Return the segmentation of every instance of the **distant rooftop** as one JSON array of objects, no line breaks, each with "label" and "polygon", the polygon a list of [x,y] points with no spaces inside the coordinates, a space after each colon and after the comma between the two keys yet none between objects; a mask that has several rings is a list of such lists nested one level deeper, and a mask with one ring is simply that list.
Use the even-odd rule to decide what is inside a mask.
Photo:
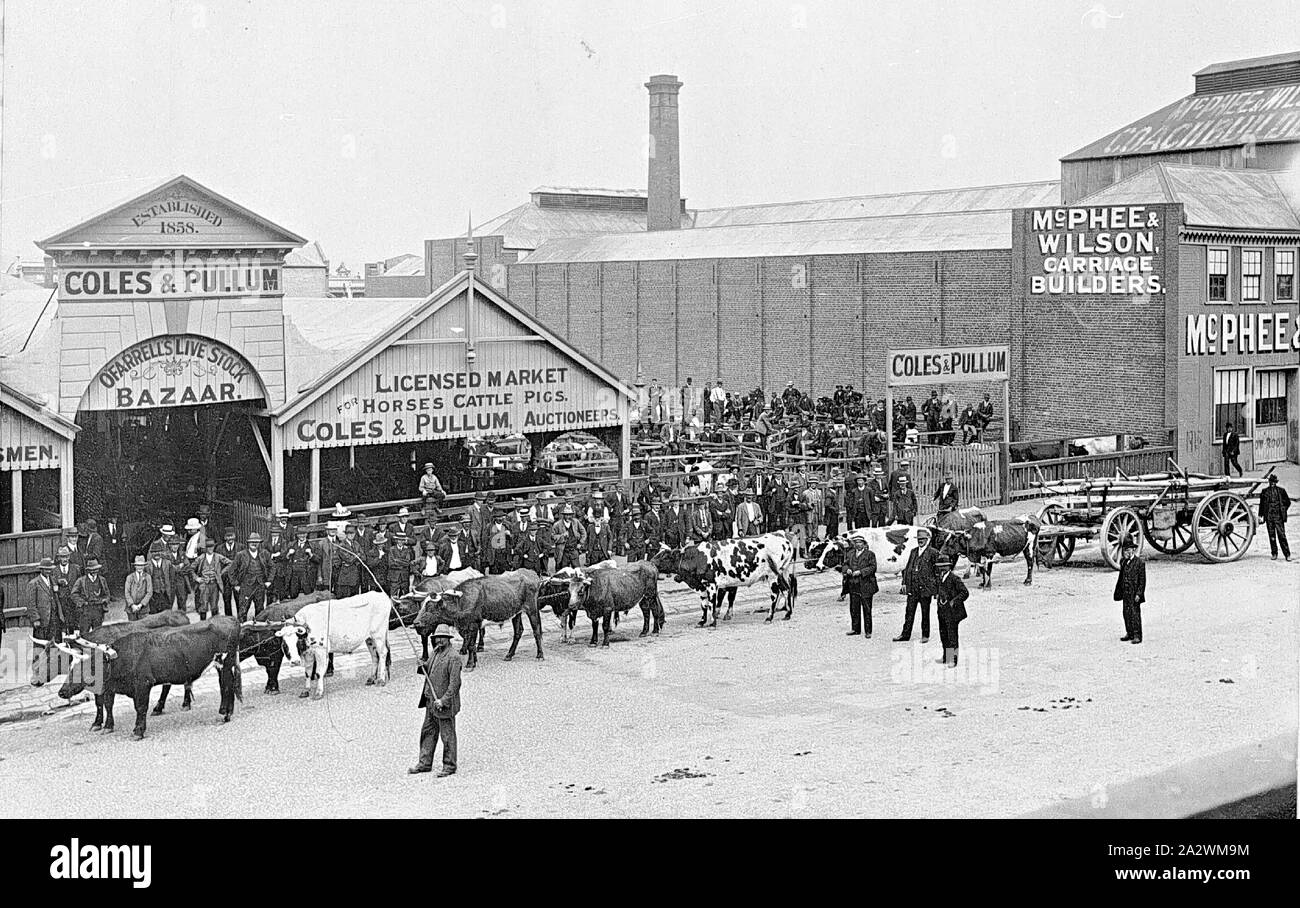
[{"label": "distant rooftop", "polygon": [[1187,226],[1265,231],[1300,232],[1300,216],[1287,196],[1286,175],[1257,170],[1240,170],[1203,166],[1161,163],[1149,167],[1078,202],[1080,206],[1162,202],[1183,203],[1184,221]]}]

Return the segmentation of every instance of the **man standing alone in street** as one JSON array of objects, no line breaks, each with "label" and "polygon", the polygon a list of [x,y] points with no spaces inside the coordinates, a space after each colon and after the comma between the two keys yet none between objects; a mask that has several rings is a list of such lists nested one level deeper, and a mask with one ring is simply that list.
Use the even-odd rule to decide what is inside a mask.
[{"label": "man standing alone in street", "polygon": [[1265,524],[1268,534],[1272,559],[1277,560],[1279,547],[1287,562],[1291,561],[1291,555],[1285,527],[1289,507],[1291,503],[1288,494],[1278,484],[1277,475],[1269,475],[1268,486],[1261,495],[1259,501],[1259,518]]},{"label": "man standing alone in street", "polygon": [[968,616],[964,604],[970,593],[964,583],[952,570],[953,562],[951,556],[941,555],[935,564],[940,576],[938,587],[938,602],[937,613],[943,650],[943,656],[939,661],[948,666],[955,668],[958,660],[959,638],[959,623]]},{"label": "man standing alone in street", "polygon": [[1122,601],[1123,616],[1126,633],[1120,642],[1142,643],[1141,605],[1145,599],[1146,574],[1144,561],[1137,556],[1137,545],[1133,537],[1128,537],[1122,544],[1122,560],[1113,597],[1115,601]]},{"label": "man standing alone in street", "polygon": [[420,733],[420,750],[417,764],[407,770],[409,774],[431,772],[438,740],[443,743],[443,766],[437,777],[445,777],[454,774],[457,768],[457,746],[455,718],[460,709],[461,663],[459,654],[450,646],[452,631],[447,625],[438,625],[433,632],[434,649],[425,667],[423,688],[418,705],[427,712]]},{"label": "man standing alone in street", "polygon": [[1230,476],[1232,467],[1236,468],[1239,477],[1244,475],[1239,461],[1240,447],[1240,435],[1235,425],[1229,425],[1225,431],[1222,442],[1222,450],[1223,472],[1224,476]]}]

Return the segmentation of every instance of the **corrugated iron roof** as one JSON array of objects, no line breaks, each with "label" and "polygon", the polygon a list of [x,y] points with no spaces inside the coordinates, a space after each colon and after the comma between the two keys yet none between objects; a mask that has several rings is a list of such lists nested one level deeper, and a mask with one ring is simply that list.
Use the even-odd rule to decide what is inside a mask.
[{"label": "corrugated iron roof", "polygon": [[1075,203],[1082,206],[1086,205],[1173,202],[1184,204],[1184,222],[1189,226],[1253,230],[1300,231],[1300,218],[1279,181],[1279,175],[1269,171],[1239,170],[1192,165],[1156,164]]},{"label": "corrugated iron roof", "polygon": [[8,275],[0,275],[0,355],[14,355],[21,351],[31,337],[42,332],[40,327],[52,319],[57,307],[54,289],[42,287],[25,280]]},{"label": "corrugated iron roof", "polygon": [[1011,245],[1011,211],[996,210],[866,218],[715,227],[552,240],[522,259],[526,263],[672,260],[846,254],[906,251],[1009,249]]},{"label": "corrugated iron roof", "polygon": [[286,267],[328,267],[328,261],[318,241],[313,241],[305,245],[290,251],[285,256],[284,263]]},{"label": "corrugated iron roof", "polygon": [[[640,211],[552,208],[543,208],[530,202],[519,206],[475,228],[475,236],[502,235],[505,248],[531,250],[552,239],[641,231],[645,230],[646,212]],[[689,219],[684,215],[683,226],[689,226]]]},{"label": "corrugated iron roof", "polygon": [[1069,161],[1188,151],[1200,149],[1229,147],[1246,143],[1262,144],[1300,141],[1300,83],[1217,93],[1189,95],[1098,140],[1062,158]]},{"label": "corrugated iron roof", "polygon": [[1194,73],[1193,76],[1201,76],[1213,74],[1296,62],[1300,62],[1300,50],[1286,53],[1212,64]]},{"label": "corrugated iron roof", "polygon": [[615,189],[591,187],[572,187],[547,185],[536,188],[530,191],[535,194],[540,193],[566,195],[581,195],[619,197],[644,198],[647,196],[647,191],[640,189]]},{"label": "corrugated iron roof", "polygon": [[918,191],[706,209],[694,212],[694,227],[732,226],[750,224],[906,215],[962,211],[999,210],[1022,207],[1042,207],[1060,203],[1060,181],[1032,182],[926,191]]},{"label": "corrugated iron roof", "polygon": [[393,264],[388,265],[382,276],[416,276],[424,274],[424,260],[423,256],[408,254],[389,261]]}]

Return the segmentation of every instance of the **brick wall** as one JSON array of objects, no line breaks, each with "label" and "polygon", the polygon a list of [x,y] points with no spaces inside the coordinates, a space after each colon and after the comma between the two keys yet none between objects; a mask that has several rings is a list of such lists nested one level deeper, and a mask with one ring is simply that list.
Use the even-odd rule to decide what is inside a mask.
[{"label": "brick wall", "polygon": [[364,295],[371,298],[421,298],[430,294],[429,281],[425,275],[392,276],[384,275],[366,275],[364,283]]},{"label": "brick wall", "polygon": [[283,295],[291,298],[328,297],[328,273],[326,267],[297,267],[285,266],[283,270]]}]

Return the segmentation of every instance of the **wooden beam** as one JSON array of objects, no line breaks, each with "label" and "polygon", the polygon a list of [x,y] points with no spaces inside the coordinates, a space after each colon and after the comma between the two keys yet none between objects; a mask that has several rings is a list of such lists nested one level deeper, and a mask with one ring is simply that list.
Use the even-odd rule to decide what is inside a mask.
[{"label": "wooden beam", "polygon": [[320,508],[320,469],[321,449],[313,446],[310,450],[310,480],[309,499],[307,506],[312,522],[317,520],[317,512]]},{"label": "wooden beam", "polygon": [[12,520],[10,533],[23,533],[22,515],[23,516],[22,480],[23,470],[14,470],[10,473],[11,481],[11,506]]},{"label": "wooden beam", "polygon": [[[270,426],[271,438],[271,461],[270,465],[271,483],[272,513],[277,513],[285,507],[284,480],[284,429],[272,421]],[[260,430],[258,436],[260,441]]]},{"label": "wooden beam", "polygon": [[64,440],[60,462],[60,518],[63,526],[69,526],[73,520],[75,512],[74,505],[73,460],[74,444],[72,440]]},{"label": "wooden beam", "polygon": [[253,416],[249,415],[247,419],[256,441],[257,445],[269,474],[273,474],[273,468],[270,454],[267,445]]}]

